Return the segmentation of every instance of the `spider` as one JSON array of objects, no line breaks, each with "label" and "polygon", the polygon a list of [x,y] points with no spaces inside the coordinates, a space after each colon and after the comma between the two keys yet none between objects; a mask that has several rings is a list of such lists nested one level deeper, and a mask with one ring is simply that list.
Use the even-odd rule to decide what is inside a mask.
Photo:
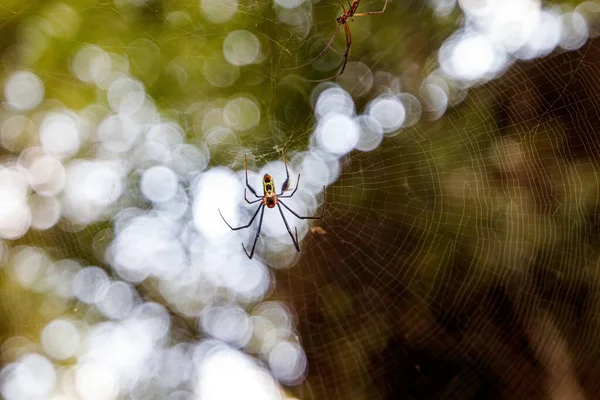
[{"label": "spider", "polygon": [[[224,221],[230,229],[234,231],[244,229],[250,227],[258,214],[261,211],[259,222],[252,248],[250,254],[246,249],[244,244],[242,243],[243,248],[249,259],[252,259],[254,254],[256,245],[260,234],[263,220],[264,211],[264,207],[271,208],[278,207],[285,226],[292,240],[297,251],[300,252],[297,233],[297,228],[295,228],[295,239],[291,231],[282,209],[281,204],[295,216],[300,219],[322,219],[325,209],[325,204],[326,198],[324,197],[323,207],[319,216],[300,216],[283,202],[280,198],[291,198],[296,192],[298,188],[300,177],[300,173],[298,176],[296,186],[290,195],[283,195],[284,192],[289,190],[289,174],[284,152],[282,150],[282,156],[286,172],[286,178],[281,188],[281,193],[277,194],[274,189],[274,181],[271,175],[265,174],[262,179],[263,185],[263,196],[259,196],[253,188],[248,184],[247,158],[244,155],[244,165],[246,181],[246,187],[254,194],[257,199],[249,202],[246,195],[247,191],[245,187],[244,192],[244,198],[248,204],[261,203],[248,223],[248,224],[235,228],[230,225],[225,219],[219,209],[219,213]],[[325,197],[325,186],[323,186],[324,195]]]},{"label": "spider", "polygon": [[345,32],[346,49],[343,55],[344,59],[343,64],[339,72],[332,77],[320,80],[312,80],[312,82],[321,82],[336,78],[336,77],[341,75],[344,71],[346,66],[352,41],[350,28],[347,22],[349,20],[354,22],[353,17],[359,17],[377,14],[383,14],[386,8],[388,0],[385,0],[382,10],[362,13],[355,13],[361,0],[353,0],[351,4],[349,0],[347,0],[349,7],[347,11],[340,0],[336,0],[338,4],[342,7],[343,13],[336,20],[338,24],[336,29],[333,35],[327,43],[323,50],[314,58],[307,62],[298,66],[288,69],[296,69],[310,64],[324,54],[330,47],[333,41],[338,34],[342,25],[344,26]]}]

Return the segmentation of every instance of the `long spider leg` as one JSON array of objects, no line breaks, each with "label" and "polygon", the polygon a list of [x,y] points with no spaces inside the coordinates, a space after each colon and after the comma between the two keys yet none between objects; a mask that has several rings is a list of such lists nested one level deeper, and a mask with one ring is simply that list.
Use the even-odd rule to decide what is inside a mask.
[{"label": "long spider leg", "polygon": [[294,211],[290,208],[284,203],[280,200],[279,199],[278,204],[280,203],[289,211],[295,216],[300,219],[320,219],[323,217],[326,206],[326,196],[325,187],[323,187],[324,193],[324,198],[323,207],[319,216],[301,216]]},{"label": "long spider leg", "polygon": [[[277,205],[283,220],[283,221],[290,236],[291,237],[295,247],[298,252],[300,251],[299,245],[297,241],[297,239],[294,239],[294,237],[289,226],[282,209],[278,201]],[[296,230],[296,236],[297,238],[297,228]]]},{"label": "long spider leg", "polygon": [[277,196],[279,198],[291,198],[296,192],[299,186],[300,174],[298,174],[298,176],[296,186],[292,193],[288,195],[283,195],[283,190],[280,195],[279,193]]},{"label": "long spider leg", "polygon": [[244,161],[245,177],[246,185],[249,190],[258,198],[261,198],[262,200],[262,197],[258,195],[254,189],[249,185],[248,177],[247,164],[247,157],[245,153],[244,157]]},{"label": "long spider leg", "polygon": [[282,149],[282,156],[286,172],[286,178],[282,186],[281,190],[281,194],[285,193],[283,192],[287,190],[288,190],[289,182],[289,173],[285,157],[284,151]]},{"label": "long spider leg", "polygon": [[284,68],[281,70],[291,70],[300,68],[310,64],[323,55],[328,49],[339,32],[340,26],[341,28],[342,23],[338,23],[338,25],[333,35],[324,48],[317,56],[305,63],[298,66],[293,67],[289,68]]},{"label": "long spider leg", "polygon": [[349,52],[351,47],[352,39],[351,32],[350,28],[348,24],[345,24],[346,44],[346,51],[344,55],[344,62],[342,67],[338,75],[341,75],[344,71],[347,63]]},{"label": "long spider leg", "polygon": [[[346,10],[344,6],[341,2],[340,0],[336,0],[338,4],[339,4],[343,11],[343,15],[346,14]],[[342,53],[334,48],[335,47],[330,47],[330,50],[336,53],[337,54],[341,55]],[[351,5],[349,0],[347,0],[348,2],[349,7],[351,8]]]},{"label": "long spider leg", "polygon": [[219,213],[224,221],[230,229],[234,231],[246,228],[250,226],[253,222],[257,215],[259,210],[264,207],[264,204],[261,204],[257,209],[250,221],[247,225],[242,226],[235,228],[234,228],[226,221],[221,212],[220,209],[218,209]]},{"label": "long spider leg", "polygon": [[253,201],[249,201],[246,196],[247,192],[246,187],[244,190],[244,197],[245,201],[249,204],[253,204],[255,203],[263,200],[263,198],[261,197]]},{"label": "long spider leg", "polygon": [[264,206],[263,204],[260,208],[262,209],[261,215],[259,221],[252,249],[250,254],[249,255],[245,247],[244,243],[242,243],[243,248],[245,252],[249,259],[252,259],[255,249],[261,230],[263,220],[264,212]]},{"label": "long spider leg", "polygon": [[351,44],[352,42],[351,36],[351,32],[350,28],[348,24],[344,24],[346,39],[346,50],[343,56],[344,58],[343,64],[340,70],[334,75],[330,77],[318,80],[305,80],[311,82],[324,82],[329,80],[334,79],[339,76],[344,72],[347,62]]},{"label": "long spider leg", "polygon": [[388,0],[385,0],[384,6],[383,6],[382,10],[378,11],[367,12],[355,14],[352,16],[358,17],[365,16],[369,15],[380,14],[384,13],[385,10],[388,2]]}]

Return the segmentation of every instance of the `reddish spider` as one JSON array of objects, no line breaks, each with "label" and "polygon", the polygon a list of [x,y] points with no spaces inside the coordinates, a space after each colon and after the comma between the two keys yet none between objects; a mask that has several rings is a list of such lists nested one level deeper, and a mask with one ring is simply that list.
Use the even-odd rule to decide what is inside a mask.
[{"label": "reddish spider", "polygon": [[[249,201],[246,195],[248,190],[244,189],[244,198],[248,204],[261,203],[250,220],[248,224],[234,228],[226,221],[219,208],[220,216],[232,231],[248,228],[253,223],[260,210],[261,213],[256,234],[251,252],[248,253],[243,242],[242,245],[247,256],[252,259],[261,230],[264,212],[264,207],[271,208],[277,206],[279,210],[284,223],[297,251],[300,252],[297,234],[297,227],[295,230],[295,239],[283,213],[281,206],[282,205],[295,216],[300,219],[321,219],[324,213],[326,198],[324,197],[323,207],[320,215],[311,217],[303,216],[299,215],[279,199],[284,198],[291,198],[297,190],[300,178],[300,174],[298,174],[297,183],[295,188],[290,195],[283,195],[284,192],[289,190],[289,174],[284,154],[282,150],[282,156],[286,172],[286,179],[283,184],[281,189],[281,193],[277,194],[274,189],[274,180],[269,174],[265,174],[263,178],[263,196],[259,196],[253,188],[248,184],[247,163],[247,159],[245,154],[244,160],[244,164],[246,179],[246,187],[256,196],[257,200]],[[324,194],[325,195],[325,186],[323,186]]]},{"label": "reddish spider", "polygon": [[333,35],[324,48],[316,57],[305,63],[299,66],[288,69],[296,69],[310,64],[314,61],[322,56],[330,47],[333,41],[338,34],[341,26],[343,25],[345,30],[346,49],[343,56],[344,58],[343,64],[339,72],[332,77],[320,80],[311,80],[311,82],[321,82],[336,78],[336,77],[341,75],[344,71],[346,66],[352,41],[350,28],[347,22],[348,20],[353,21],[353,17],[359,17],[377,14],[383,14],[386,8],[388,0],[385,0],[383,8],[379,11],[360,13],[355,13],[361,0],[353,0],[351,4],[349,0],[347,0],[349,7],[347,11],[340,0],[336,0],[338,4],[342,7],[343,14],[336,19],[338,24],[338,25]]}]

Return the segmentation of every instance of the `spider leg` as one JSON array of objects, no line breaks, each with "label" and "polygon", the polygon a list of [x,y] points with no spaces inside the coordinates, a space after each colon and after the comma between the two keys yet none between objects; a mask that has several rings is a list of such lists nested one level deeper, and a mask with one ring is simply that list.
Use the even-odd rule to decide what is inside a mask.
[{"label": "spider leg", "polygon": [[296,192],[298,188],[300,178],[300,174],[298,174],[298,176],[296,186],[292,193],[288,195],[283,195],[283,189],[280,195],[279,193],[277,196],[279,198],[291,198]]},{"label": "spider leg", "polygon": [[329,80],[334,79],[339,76],[344,72],[346,66],[351,45],[352,41],[351,36],[351,31],[349,25],[344,23],[346,42],[346,50],[343,56],[344,58],[343,64],[340,70],[334,75],[330,77],[324,79],[316,80],[306,80],[309,82],[324,82]]},{"label": "spider leg", "polygon": [[385,0],[384,6],[383,6],[382,10],[378,11],[367,12],[355,14],[353,16],[357,17],[370,15],[377,14],[383,14],[386,8],[388,1],[389,0]]},{"label": "spider leg", "polygon": [[294,211],[290,208],[284,203],[280,200],[279,199],[278,204],[280,203],[289,211],[295,216],[300,219],[320,219],[323,217],[325,209],[326,203],[326,196],[325,187],[323,187],[324,193],[324,198],[323,207],[319,216],[301,216]]},{"label": "spider leg", "polygon": [[258,198],[262,198],[262,197],[258,195],[254,189],[249,185],[247,169],[247,157],[245,153],[244,158],[244,163],[245,175],[246,185],[249,190]]},{"label": "spider leg", "polygon": [[245,247],[244,243],[242,243],[243,248],[245,252],[249,259],[252,259],[254,254],[255,249],[261,230],[263,220],[264,212],[264,205],[260,206],[262,207],[258,207],[262,210],[258,226],[250,255],[248,252]]},{"label": "spider leg", "polygon": [[295,228],[296,234],[296,239],[294,239],[294,237],[291,231],[289,226],[282,209],[278,201],[277,205],[281,215],[284,223],[289,234],[292,239],[292,240],[297,251],[299,252],[300,250],[297,238],[297,228]]},{"label": "spider leg", "polygon": [[253,204],[255,203],[263,200],[263,198],[261,197],[255,200],[251,201],[248,200],[246,194],[247,194],[247,190],[245,188],[244,193],[244,197],[245,201],[249,204]]},{"label": "spider leg", "polygon": [[347,24],[345,24],[346,44],[346,50],[344,56],[344,62],[342,67],[338,74],[338,76],[342,74],[344,72],[347,62],[349,53],[351,46],[352,40],[350,26]]},{"label": "spider leg", "polygon": [[264,204],[260,204],[250,221],[247,225],[242,226],[235,228],[234,228],[226,221],[221,212],[220,209],[218,211],[224,221],[230,229],[234,231],[242,229],[247,228],[252,224],[257,215],[259,210],[262,208],[264,208]]},{"label": "spider leg", "polygon": [[317,56],[307,62],[295,67],[287,68],[282,69],[284,70],[288,70],[297,69],[305,66],[310,64],[323,55],[329,48],[337,35],[342,24],[338,22],[338,25],[333,35],[324,48]]},{"label": "spider leg", "polygon": [[289,173],[285,157],[284,151],[282,149],[282,156],[286,172],[286,178],[283,184],[282,183],[281,194],[285,193],[283,192],[287,190],[288,190],[289,182]]},{"label": "spider leg", "polygon": [[[343,11],[343,15],[347,14],[347,12],[344,6],[341,2],[340,0],[336,0],[338,4],[339,4]],[[335,47],[330,47],[330,50],[336,53],[341,55],[342,53],[334,48]],[[349,0],[347,0],[349,7],[351,8],[352,6]]]}]

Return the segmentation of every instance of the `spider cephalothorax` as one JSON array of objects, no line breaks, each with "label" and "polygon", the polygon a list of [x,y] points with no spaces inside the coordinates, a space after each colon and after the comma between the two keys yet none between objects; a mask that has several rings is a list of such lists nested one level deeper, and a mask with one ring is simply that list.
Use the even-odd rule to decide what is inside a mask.
[{"label": "spider cephalothorax", "polygon": [[[300,251],[298,242],[297,229],[295,231],[296,235],[294,236],[291,231],[282,209],[280,205],[282,205],[295,216],[300,219],[321,219],[325,209],[325,198],[320,216],[309,217],[301,216],[291,209],[284,203],[279,198],[291,198],[297,190],[300,178],[300,174],[298,174],[297,183],[295,188],[290,195],[283,195],[284,191],[288,191],[289,181],[289,175],[285,155],[282,150],[282,156],[286,172],[286,179],[283,184],[280,193],[276,194],[274,188],[274,181],[271,175],[267,174],[263,175],[263,196],[259,196],[253,188],[248,184],[247,161],[246,155],[244,158],[244,164],[246,179],[246,186],[258,199],[250,202],[246,196],[246,188],[244,191],[244,198],[248,204],[261,203],[256,210],[249,223],[241,227],[233,228],[225,219],[219,209],[220,215],[229,228],[235,231],[249,227],[253,222],[260,210],[261,212],[258,227],[251,252],[248,253],[243,243],[242,245],[247,256],[252,259],[261,229],[264,212],[264,207],[271,208],[278,207],[284,223],[297,251]],[[323,186],[324,194],[326,188]]]}]

